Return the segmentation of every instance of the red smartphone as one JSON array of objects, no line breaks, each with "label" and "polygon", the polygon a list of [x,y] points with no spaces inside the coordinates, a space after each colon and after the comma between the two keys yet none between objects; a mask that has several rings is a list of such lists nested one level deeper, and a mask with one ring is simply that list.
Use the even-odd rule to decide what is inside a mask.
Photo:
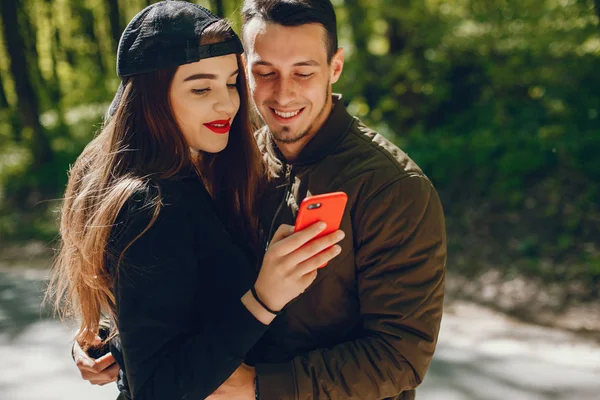
[{"label": "red smartphone", "polygon": [[[326,222],[327,226],[325,230],[315,237],[315,239],[333,232],[339,229],[347,201],[347,195],[343,192],[334,192],[320,195],[311,196],[304,199],[301,203],[297,214],[294,232],[300,231],[313,224],[320,221]],[[327,263],[319,267],[320,269],[328,264]]]}]

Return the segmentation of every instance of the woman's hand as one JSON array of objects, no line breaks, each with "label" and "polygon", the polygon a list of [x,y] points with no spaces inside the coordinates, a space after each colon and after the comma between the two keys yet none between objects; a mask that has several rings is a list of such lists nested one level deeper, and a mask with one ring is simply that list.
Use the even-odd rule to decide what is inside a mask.
[{"label": "woman's hand", "polygon": [[281,225],[276,232],[264,257],[261,269],[255,285],[257,295],[268,308],[275,311],[279,311],[290,301],[305,291],[316,278],[318,268],[337,256],[341,251],[341,247],[335,244],[344,238],[344,233],[340,230],[319,238],[313,239],[326,228],[325,223],[319,222],[293,234],[294,227],[289,225]]}]

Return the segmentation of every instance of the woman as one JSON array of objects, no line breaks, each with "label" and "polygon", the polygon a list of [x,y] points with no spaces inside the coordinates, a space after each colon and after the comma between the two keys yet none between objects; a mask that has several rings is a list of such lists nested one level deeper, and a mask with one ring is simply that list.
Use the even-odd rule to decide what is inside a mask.
[{"label": "woman", "polygon": [[283,307],[312,284],[318,267],[340,253],[341,231],[313,240],[324,228],[319,223],[293,235],[290,226],[280,227],[264,256],[258,277],[251,261],[260,257],[256,201],[264,174],[250,125],[247,87],[241,57],[241,43],[228,24],[201,7],[186,2],[166,1],[149,6],[132,19],[121,37],[117,58],[117,74],[123,79],[109,119],[98,136],[85,149],[72,168],[62,210],[61,227],[62,242],[49,293],[55,293],[57,302],[66,301],[63,308],[79,315],[82,323],[77,339],[86,348],[93,346],[101,314],[107,314],[114,323],[110,348],[122,371],[118,387],[128,399],[204,399],[224,382],[243,361],[246,354]]}]

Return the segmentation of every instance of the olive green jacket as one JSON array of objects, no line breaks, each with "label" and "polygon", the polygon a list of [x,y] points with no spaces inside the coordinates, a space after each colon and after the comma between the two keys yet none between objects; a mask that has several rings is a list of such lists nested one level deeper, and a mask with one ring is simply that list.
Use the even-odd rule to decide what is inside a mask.
[{"label": "olive green jacket", "polygon": [[446,255],[446,242],[444,218],[440,199],[430,181],[410,158],[393,144],[348,114],[339,95],[334,95],[334,107],[327,122],[307,145],[294,163],[287,164],[274,144],[266,127],[255,134],[273,181],[264,198],[261,220],[265,222],[265,235],[269,240],[278,226],[283,223],[293,225],[300,202],[307,196],[343,190],[349,197],[341,227],[347,235],[341,243],[342,253],[319,272],[317,279],[304,293],[287,305],[249,356],[249,362],[256,364],[260,400],[359,399],[414,399],[414,390],[422,381],[433,357],[442,317]]}]

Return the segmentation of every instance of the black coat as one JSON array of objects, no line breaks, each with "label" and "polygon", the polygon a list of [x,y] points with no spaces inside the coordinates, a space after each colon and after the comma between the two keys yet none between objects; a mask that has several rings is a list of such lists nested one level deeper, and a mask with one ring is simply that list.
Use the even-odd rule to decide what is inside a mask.
[{"label": "black coat", "polygon": [[[161,399],[204,399],[223,383],[243,361],[248,351],[268,328],[253,317],[239,299],[253,284],[256,270],[244,252],[235,243],[217,216],[213,202],[205,188],[196,176],[188,176],[178,180],[160,181],[155,188],[132,196],[121,210],[111,236],[109,269],[115,279],[114,290],[119,338],[111,340],[111,350],[122,370],[118,383],[119,388],[127,397],[142,400]],[[148,200],[157,190],[161,193],[163,205],[155,223],[126,250],[124,261],[117,272],[115,258],[129,242],[144,230],[152,216],[152,208],[148,206]]]}]

